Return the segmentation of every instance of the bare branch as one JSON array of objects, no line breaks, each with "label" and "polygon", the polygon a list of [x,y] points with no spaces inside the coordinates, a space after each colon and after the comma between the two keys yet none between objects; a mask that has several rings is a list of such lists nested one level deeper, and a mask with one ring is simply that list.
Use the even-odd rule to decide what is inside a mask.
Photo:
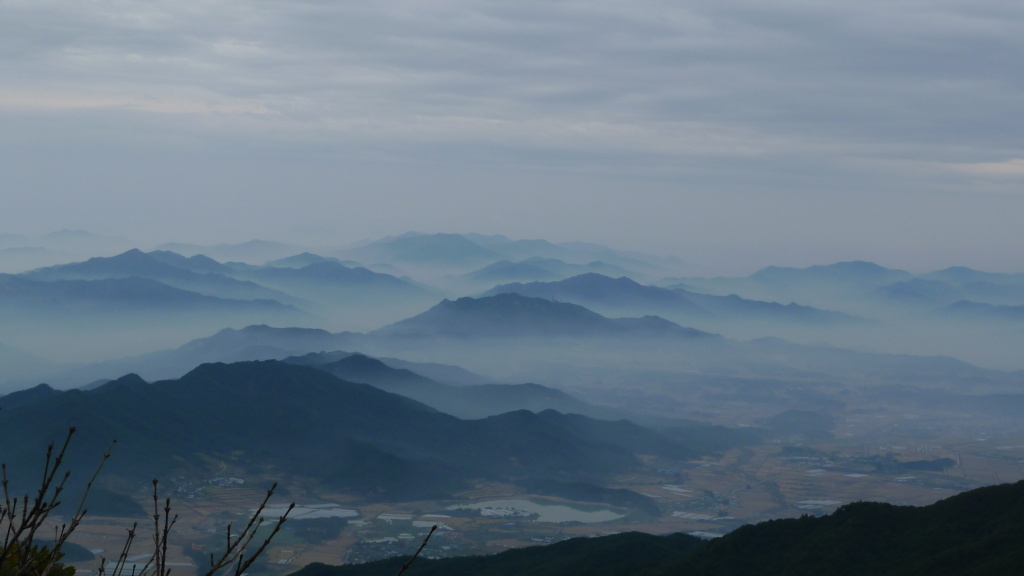
[{"label": "bare branch", "polygon": [[235,565],[235,575],[239,575],[247,569],[265,549],[269,544],[270,540],[278,531],[295,505],[293,502],[288,509],[277,521],[270,535],[260,546],[257,550],[246,558],[245,554],[264,521],[262,514],[266,508],[278,485],[276,481],[267,492],[263,500],[250,517],[242,531],[232,538],[230,525],[228,526],[226,547],[222,555],[215,560],[211,553],[211,566],[204,576],[212,576],[228,566]]},{"label": "bare branch", "polygon": [[[39,545],[36,540],[40,530],[48,526],[47,519],[51,512],[59,506],[71,473],[62,469],[75,428],[71,427],[62,444],[51,443],[46,451],[42,477],[33,497],[27,494],[20,498],[11,494],[6,465],[0,463],[0,473],[3,495],[0,505],[0,522],[4,535],[0,558],[4,576],[47,576],[59,563],[61,548],[78,527],[87,513],[86,500],[117,441],[111,443],[87,483],[75,509],[69,520],[53,527],[53,540],[45,545]],[[153,552],[142,567],[128,560],[130,550],[138,534],[136,522],[129,531],[109,576],[169,576],[168,555],[170,535],[179,517],[172,513],[171,498],[165,498],[161,507],[158,480],[153,480]],[[277,519],[267,538],[253,549],[256,536],[264,524],[263,514],[277,487],[275,482],[239,534],[233,533],[231,524],[227,526],[225,550],[219,559],[211,553],[208,576],[232,566],[235,576],[241,576],[268,547],[294,507],[294,503]],[[105,557],[101,557],[97,575],[104,576],[108,574]]]},{"label": "bare branch", "polygon": [[400,576],[409,568],[412,563],[419,555],[425,547],[433,533],[438,529],[438,525],[434,524],[431,528],[418,549],[414,554],[401,568],[396,576]]}]

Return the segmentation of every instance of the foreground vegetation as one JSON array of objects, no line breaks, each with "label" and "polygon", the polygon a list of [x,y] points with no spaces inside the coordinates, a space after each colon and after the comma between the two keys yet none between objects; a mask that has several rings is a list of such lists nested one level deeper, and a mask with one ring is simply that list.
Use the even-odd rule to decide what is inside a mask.
[{"label": "foreground vegetation", "polygon": [[[21,496],[11,488],[6,462],[2,466],[2,501],[0,505],[0,531],[3,539],[0,551],[0,576],[74,576],[75,568],[62,564],[66,549],[72,546],[68,541],[89,511],[86,507],[94,483],[111,454],[110,449],[103,453],[100,463],[83,488],[73,511],[63,519],[55,517],[66,496],[72,473],[64,464],[76,427],[71,427],[60,446],[52,443],[47,447],[42,475],[34,493]],[[208,567],[199,562],[199,573],[204,576],[225,575],[241,576],[253,565],[279,531],[295,505],[291,504],[276,521],[265,521],[264,513],[276,488],[275,483],[240,530],[228,524],[222,546],[209,553]],[[170,497],[161,501],[158,492],[158,482],[155,478],[152,482],[152,514],[151,551],[143,554],[144,561],[137,561],[138,554],[132,550],[139,532],[137,522],[128,529],[120,553],[109,565],[106,558],[100,558],[97,573],[101,576],[169,576],[168,551],[169,537],[179,517],[172,513]]]},{"label": "foreground vegetation", "polygon": [[[665,576],[678,574],[727,576],[752,574],[767,575],[808,574],[861,575],[1019,574],[1024,562],[1024,481],[973,490],[922,508],[865,502],[845,505],[829,516],[776,520],[743,527],[723,537],[705,542],[687,535],[654,536],[635,532],[597,538],[571,540],[548,546],[512,550],[495,555],[437,560],[419,559],[407,573],[411,576],[461,576],[564,575],[581,574],[594,575]],[[360,565],[338,566],[311,564],[292,576],[368,576],[394,574],[403,561],[398,558]]]}]

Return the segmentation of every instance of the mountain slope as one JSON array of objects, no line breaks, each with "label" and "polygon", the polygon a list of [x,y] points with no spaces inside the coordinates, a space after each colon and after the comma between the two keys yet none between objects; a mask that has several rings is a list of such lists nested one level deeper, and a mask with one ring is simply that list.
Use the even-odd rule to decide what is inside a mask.
[{"label": "mountain slope", "polygon": [[722,320],[793,322],[815,324],[859,322],[858,318],[840,313],[792,304],[783,304],[745,299],[735,295],[721,296],[701,294],[681,289],[671,289],[642,285],[627,277],[613,278],[600,274],[590,273],[555,282],[512,283],[497,286],[486,292],[486,295],[514,292],[522,295],[576,303],[604,312],[663,315],[695,322]]},{"label": "mountain slope", "polygon": [[325,355],[312,354],[286,359],[288,363],[299,363],[317,367],[345,380],[369,384],[386,391],[406,396],[446,413],[465,419],[476,419],[518,410],[527,410],[538,413],[548,410],[554,410],[566,414],[581,414],[596,418],[617,418],[622,416],[614,410],[590,405],[558,390],[535,384],[491,384],[454,386],[440,383],[407,369],[393,368],[378,359],[355,353],[340,358],[317,363],[317,358]]},{"label": "mountain slope", "polygon": [[66,280],[44,281],[31,280],[20,276],[0,275],[0,309],[7,307],[14,313],[42,309],[51,315],[55,313],[88,313],[108,311],[124,312],[133,311],[179,312],[184,311],[257,311],[299,314],[297,309],[273,300],[245,300],[215,297],[173,287],[155,280],[135,276],[94,280]]},{"label": "mountain slope", "polygon": [[9,410],[25,406],[54,397],[61,393],[46,384],[40,384],[32,388],[18,391],[0,397],[0,410],[4,409]]},{"label": "mountain slope", "polygon": [[1013,274],[984,272],[961,266],[956,266],[925,274],[924,278],[942,281],[951,285],[961,287],[972,284],[985,283],[999,285],[1014,284],[1019,285],[1024,283],[1024,274]]},{"label": "mountain slope", "polygon": [[231,277],[231,268],[202,255],[197,255],[189,258],[167,251],[147,253],[135,249],[110,257],[94,257],[85,261],[38,269],[22,274],[26,278],[42,281],[119,279],[133,277],[155,280],[170,286],[210,296],[232,299],[273,299],[287,303],[295,303],[295,299],[287,294],[250,282]]},{"label": "mountain slope", "polygon": [[615,309],[641,309],[679,312],[699,317],[708,316],[707,312],[684,295],[667,289],[650,286],[644,286],[626,277],[614,279],[597,273],[587,273],[556,282],[540,282],[504,284],[487,291],[484,295],[494,295],[504,293],[517,293],[521,295],[576,303],[586,306],[596,306]]},{"label": "mountain slope", "polygon": [[184,243],[169,243],[158,246],[156,250],[164,250],[187,255],[193,255],[204,254],[222,262],[232,262],[237,261],[249,263],[262,263],[273,259],[282,258],[304,251],[301,247],[275,241],[251,240],[243,243],[235,244],[201,245]]},{"label": "mountain slope", "polygon": [[411,300],[429,298],[436,298],[432,291],[416,283],[387,274],[375,272],[363,267],[351,268],[335,260],[325,260],[298,267],[254,267],[238,273],[244,277],[250,278],[258,282],[317,302],[323,306],[364,305],[371,302],[390,302],[396,300]]},{"label": "mountain slope", "polygon": [[301,328],[278,328],[265,325],[250,325],[240,329],[225,328],[210,336],[192,340],[177,348],[161,350],[137,356],[80,366],[58,379],[58,383],[77,386],[100,378],[112,378],[129,372],[136,373],[148,380],[179,378],[200,364],[209,363],[227,363],[243,361],[280,359],[313,351],[336,350],[346,347],[350,342],[349,334],[336,334],[321,329]]},{"label": "mountain slope", "polygon": [[824,265],[817,265],[804,268],[794,268],[769,266],[748,277],[758,283],[772,285],[821,284],[862,287],[874,287],[911,279],[912,275],[906,271],[889,269],[870,262],[860,261],[851,261]]},{"label": "mountain slope", "polygon": [[[976,489],[921,508],[864,502],[847,505],[828,516],[777,520],[746,526],[708,543],[682,534],[659,536],[634,533],[594,538],[573,539],[547,546],[525,548],[488,556],[435,560],[417,559],[407,573],[411,576],[474,576],[532,574],[546,575],[663,576],[684,574],[697,576],[794,575],[814,574],[899,576],[980,574],[995,576],[1019,574],[1024,557],[1024,482]],[[394,574],[406,558],[348,566],[312,564],[296,572],[294,576],[368,576]]]},{"label": "mountain slope", "polygon": [[[412,400],[365,385],[343,381],[320,370],[273,361],[202,365],[179,379],[149,384],[132,374],[89,391],[73,390],[6,409],[0,423],[0,450],[11,468],[31,470],[47,439],[59,438],[71,423],[83,431],[68,465],[73,469],[85,469],[94,455],[104,452],[111,439],[118,439],[117,458],[111,461],[109,473],[138,480],[177,473],[205,473],[206,462],[244,453],[238,462],[252,470],[276,468],[311,477],[331,486],[386,498],[414,499],[443,496],[477,478],[508,479],[535,477],[594,480],[637,468],[640,462],[633,456],[637,439],[633,433],[617,439],[622,423],[605,423],[551,413],[540,415],[522,410],[478,420],[460,420]],[[651,431],[645,452],[685,458],[693,453]]]},{"label": "mountain slope", "polygon": [[548,337],[571,336],[579,337],[590,336],[707,338],[714,335],[681,326],[653,316],[638,318],[607,318],[581,306],[511,293],[504,293],[476,299],[467,297],[453,301],[445,300],[424,313],[374,331],[372,335],[394,337],[424,337],[435,336],[458,337],[518,337],[531,336]]},{"label": "mountain slope", "polygon": [[681,278],[684,289],[710,294],[721,295],[737,294],[745,298],[775,302],[798,302],[802,304],[832,309],[849,310],[850,304],[864,299],[874,290],[883,286],[911,280],[915,275],[902,270],[889,269],[870,262],[853,261],[799,268],[769,266],[749,276],[734,278]]},{"label": "mountain slope", "polygon": [[327,262],[333,262],[352,267],[358,267],[358,264],[350,261],[344,262],[332,257],[327,257],[308,252],[305,252],[288,257],[269,261],[264,266],[271,267],[301,268],[313,264]]},{"label": "mountain slope", "polygon": [[768,321],[814,325],[860,324],[866,321],[862,318],[844,313],[791,303],[787,304],[742,298],[734,294],[723,296],[703,294],[677,289],[676,292],[684,295],[697,305],[719,318],[740,321]]},{"label": "mountain slope", "polygon": [[756,572],[760,574],[807,573],[899,575],[914,574],[1013,574],[1024,564],[1024,521],[1024,483],[976,489],[922,508],[865,502],[850,504],[827,516],[772,521],[742,528],[700,549],[689,559],[667,568],[659,573],[734,574]]}]

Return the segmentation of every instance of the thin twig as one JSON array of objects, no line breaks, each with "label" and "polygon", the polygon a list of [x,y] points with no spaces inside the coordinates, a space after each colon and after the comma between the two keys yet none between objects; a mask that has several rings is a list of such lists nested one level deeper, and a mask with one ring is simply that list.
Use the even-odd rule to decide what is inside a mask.
[{"label": "thin twig", "polygon": [[401,576],[409,567],[412,563],[416,559],[427,544],[431,536],[439,526],[435,524],[431,528],[418,549],[410,559],[404,564],[396,575],[397,576]]},{"label": "thin twig", "polygon": [[[251,516],[243,530],[232,540],[231,525],[228,525],[226,547],[222,555],[216,560],[211,553],[210,562],[210,567],[204,576],[211,576],[225,567],[235,565],[235,573],[239,574],[250,566],[269,543],[269,539],[262,544],[247,560],[243,558],[245,551],[253,540],[258,530],[262,526],[264,519],[262,515],[278,485],[276,481],[267,492],[263,500]],[[295,507],[293,502],[284,514],[278,520],[272,532],[271,537],[277,533],[291,511]]]}]

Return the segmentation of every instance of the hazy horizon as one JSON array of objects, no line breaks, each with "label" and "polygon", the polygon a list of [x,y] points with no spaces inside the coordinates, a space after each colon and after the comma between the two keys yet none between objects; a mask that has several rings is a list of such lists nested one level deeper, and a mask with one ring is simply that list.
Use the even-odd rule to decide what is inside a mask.
[{"label": "hazy horizon", "polygon": [[[303,241],[300,236],[261,236],[213,239],[204,242],[196,238],[180,238],[156,241],[140,242],[127,236],[82,229],[63,228],[39,234],[17,234],[6,232],[0,238],[0,273],[20,273],[47,266],[81,261],[98,256],[114,256],[130,249],[148,251],[173,249],[175,245],[187,245],[199,248],[221,248],[239,246],[254,242],[268,242],[294,246],[296,250],[326,253],[345,251],[367,244],[411,234],[445,234],[503,236],[513,241],[530,240],[552,241],[541,237],[521,237],[495,232],[438,230],[429,232],[412,230],[375,237],[365,237],[345,242],[331,243],[327,239]],[[887,268],[922,274],[954,267],[964,267],[991,273],[1024,273],[1024,266],[985,266],[986,259],[980,264],[940,259],[932,267],[920,261],[902,259],[880,251],[875,259],[859,256],[845,249],[838,252],[845,256],[829,260],[826,254],[817,259],[812,255],[776,253],[754,247],[746,255],[738,246],[736,255],[710,259],[702,254],[652,250],[641,247],[624,247],[594,239],[570,239],[551,242],[555,244],[591,244],[622,252],[676,260],[680,275],[705,278],[720,277],[743,277],[768,267],[804,268],[856,261],[870,262]],[[64,233],[84,234],[109,241],[108,249],[70,248],[55,248],[43,239]],[[33,254],[29,249],[48,248],[49,253]],[[258,258],[251,263],[264,264]]]},{"label": "hazy horizon", "polygon": [[0,123],[0,170],[3,174],[0,232],[36,236],[65,227],[130,238],[144,248],[166,242],[233,243],[261,237],[311,246],[341,246],[405,232],[472,232],[561,241],[586,241],[681,258],[717,274],[745,274],[767,265],[804,266],[859,259],[918,272],[960,265],[991,271],[1023,271],[1024,147],[1019,109],[1024,83],[1015,59],[1024,44],[1024,8],[1000,1],[815,5],[782,1],[708,4],[654,0],[628,4],[487,2],[468,0],[353,6],[271,0],[255,5],[213,0],[193,4],[97,2],[86,5],[55,1],[4,3],[0,10]]},{"label": "hazy horizon", "polygon": [[[981,486],[1024,479],[1024,3],[1005,0],[866,0],[862,2],[642,0],[429,0],[409,1],[229,0],[0,0],[0,437],[0,450],[13,473],[40,465],[45,444],[79,427],[75,452],[99,456],[118,438],[117,450],[88,500],[100,519],[81,524],[81,551],[108,549],[112,519],[153,506],[156,486],[184,503],[183,533],[155,554],[187,575],[226,542],[209,532],[274,484],[314,513],[266,551],[265,573],[280,576],[314,562],[356,564],[418,545],[425,526],[441,527],[422,556],[479,555],[573,537],[627,531],[714,536],[766,520],[827,514],[858,501],[920,506]],[[611,512],[614,521],[550,521],[493,499],[522,499]],[[321,525],[326,505],[352,511]],[[453,507],[474,501],[499,515]],[[412,233],[448,236],[379,241]]]}]

